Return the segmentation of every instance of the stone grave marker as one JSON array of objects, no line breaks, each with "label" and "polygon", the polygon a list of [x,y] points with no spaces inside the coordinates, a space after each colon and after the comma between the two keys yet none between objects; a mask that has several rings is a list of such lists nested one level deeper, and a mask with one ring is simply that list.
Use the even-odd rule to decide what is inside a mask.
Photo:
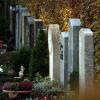
[{"label": "stone grave marker", "polygon": [[[25,17],[30,15],[27,8],[25,7],[23,7],[22,10],[22,39],[21,43],[22,41],[22,46],[23,46],[27,45],[25,43],[26,40],[28,45],[29,43],[29,33],[26,33],[25,35],[25,24],[26,26],[25,22],[26,18]],[[27,38],[25,38],[26,35]]]},{"label": "stone grave marker", "polygon": [[59,25],[57,24],[50,24],[48,30],[48,41],[49,55],[49,73],[51,80],[58,80],[59,82],[60,78],[60,72],[59,74],[60,70],[60,54],[59,39],[60,32]]},{"label": "stone grave marker", "polygon": [[[28,16],[24,18],[26,18],[25,24],[27,24],[25,26],[25,44],[31,48],[33,47],[34,41],[34,18],[32,16]],[[28,41],[26,41],[27,40],[27,36],[29,33]]]},{"label": "stone grave marker", "polygon": [[22,46],[22,8],[23,10],[22,6],[19,6],[19,13],[18,18],[19,16],[18,20],[18,24],[19,32],[18,31],[19,35],[19,48],[18,48],[19,50]]},{"label": "stone grave marker", "polygon": [[77,72],[79,69],[79,31],[81,27],[81,23],[80,19],[76,19],[70,18],[68,24],[69,31],[68,29],[69,33],[68,42],[68,74],[69,78],[68,76],[69,79],[67,80],[70,80],[70,75],[73,71]]},{"label": "stone grave marker", "polygon": [[19,28],[18,30],[18,9],[19,11],[18,7],[19,8],[17,4],[16,6],[16,24],[15,37],[15,41],[16,49],[18,49],[18,39],[19,41],[18,37],[19,33],[18,35]]},{"label": "stone grave marker", "polygon": [[16,40],[15,38],[16,42],[16,49],[19,49],[21,46],[21,40],[20,42],[21,38],[21,5],[16,5],[16,33],[15,31],[16,35],[15,33]]},{"label": "stone grave marker", "polygon": [[9,33],[7,33],[11,36],[9,37],[13,39],[8,43],[8,48],[11,49],[15,49],[16,47],[16,39],[15,38],[17,37],[15,37],[16,23],[16,11],[15,6],[9,6]]},{"label": "stone grave marker", "polygon": [[38,31],[39,29],[43,29],[43,21],[40,19],[34,19],[34,44],[35,46],[38,36]]},{"label": "stone grave marker", "polygon": [[20,5],[16,5],[16,49],[20,49],[23,45],[24,47],[25,42],[24,44],[25,40],[25,28],[24,30],[25,22],[25,16],[29,16],[29,12],[28,12],[27,8],[23,7]]},{"label": "stone grave marker", "polygon": [[13,7],[11,5],[9,8],[10,12],[9,16],[10,14],[10,32],[13,32]]},{"label": "stone grave marker", "polygon": [[60,44],[60,81],[61,85],[65,87],[66,85],[67,87],[68,79],[68,32],[61,32],[60,41],[61,41]]},{"label": "stone grave marker", "polygon": [[94,50],[93,41],[93,33],[90,29],[86,28],[82,28],[79,33],[79,88],[80,94],[82,94],[87,93],[85,92],[89,89],[92,89],[93,85],[94,76],[94,72],[93,68],[94,70],[93,66],[94,68],[93,61],[93,54]]}]

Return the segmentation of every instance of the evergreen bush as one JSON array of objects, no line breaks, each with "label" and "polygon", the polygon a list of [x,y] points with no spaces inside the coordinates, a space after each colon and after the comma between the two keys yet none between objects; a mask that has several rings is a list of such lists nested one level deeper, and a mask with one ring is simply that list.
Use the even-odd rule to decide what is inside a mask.
[{"label": "evergreen bush", "polygon": [[35,46],[32,51],[32,55],[31,58],[29,72],[30,70],[30,75],[29,76],[31,80],[32,80],[35,75],[35,73],[39,72],[42,76],[44,76],[48,75],[49,69],[48,65],[49,67],[48,62],[49,62],[48,59],[49,54],[48,53],[48,43],[47,34],[42,30],[40,30],[39,33],[37,41]]},{"label": "evergreen bush", "polygon": [[11,67],[15,70],[14,71],[18,73],[20,69],[21,66],[24,66],[25,69],[25,73],[29,73],[28,72],[29,67],[28,69],[30,60],[31,50],[25,47],[21,48],[20,50],[16,51],[13,53],[12,52],[11,60],[10,61],[13,67]]}]

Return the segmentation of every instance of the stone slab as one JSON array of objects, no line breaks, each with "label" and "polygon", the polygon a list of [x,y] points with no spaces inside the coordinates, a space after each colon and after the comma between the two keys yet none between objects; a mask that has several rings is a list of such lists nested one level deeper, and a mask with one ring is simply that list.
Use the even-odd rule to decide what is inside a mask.
[{"label": "stone slab", "polygon": [[50,24],[48,30],[48,41],[49,55],[49,73],[51,80],[58,80],[59,82],[60,78],[60,72],[59,74],[60,70],[60,54],[59,39],[60,32],[59,25],[57,24]]},{"label": "stone slab", "polygon": [[61,32],[60,41],[61,41],[60,44],[60,81],[61,85],[65,87],[68,83],[68,32]]}]

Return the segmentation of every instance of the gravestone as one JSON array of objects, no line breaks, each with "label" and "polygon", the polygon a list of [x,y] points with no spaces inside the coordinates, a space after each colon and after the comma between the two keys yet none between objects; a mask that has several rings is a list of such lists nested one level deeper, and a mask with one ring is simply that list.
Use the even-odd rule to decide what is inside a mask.
[{"label": "gravestone", "polygon": [[23,7],[20,5],[16,5],[16,49],[19,49],[24,46],[25,42],[24,44],[25,40],[25,28],[24,30],[25,22],[25,16],[29,16],[29,12],[28,12],[27,8]]},{"label": "gravestone", "polygon": [[[25,25],[25,45],[29,46],[31,49],[33,47],[34,41],[34,18],[31,16],[26,16],[28,17],[24,17],[26,18]],[[26,41],[27,39],[27,34],[29,34],[28,40],[30,41]]]},{"label": "gravestone", "polygon": [[67,85],[68,81],[68,32],[61,32],[60,41],[61,41],[60,44],[60,81],[61,85],[65,87]]},{"label": "gravestone", "polygon": [[73,72],[78,72],[79,68],[79,31],[81,27],[81,23],[80,19],[74,19],[70,18],[68,24],[69,31],[68,29],[69,33],[68,42],[68,80],[70,80],[70,74]]},{"label": "gravestone", "polygon": [[9,7],[10,13],[10,32],[13,32],[13,7],[11,6]]},{"label": "gravestone", "polygon": [[16,23],[16,16],[15,12],[16,14],[15,6],[10,6],[9,9],[9,25],[10,23],[9,28],[10,29],[8,35],[9,33],[10,39],[8,41],[8,48],[9,50],[14,49],[15,49],[15,44],[16,40],[15,42],[15,37]]},{"label": "gravestone", "polygon": [[22,16],[23,8],[24,7],[20,6],[19,11],[19,50],[22,46]]},{"label": "gravestone", "polygon": [[59,74],[60,70],[60,54],[59,39],[60,32],[59,25],[57,24],[50,24],[48,30],[48,41],[49,55],[49,73],[51,80],[58,80],[59,82],[60,78],[60,72]]},{"label": "gravestone", "polygon": [[94,68],[93,61],[93,54],[94,50],[93,41],[93,33],[90,29],[86,28],[82,28],[79,33],[79,86],[80,94],[82,94],[86,93],[87,90],[92,88],[93,86],[93,82],[94,78],[93,80],[94,75],[93,72],[94,74],[93,68],[94,70],[93,66]]},{"label": "gravestone", "polygon": [[16,40],[15,38],[16,42],[16,49],[20,48],[19,47],[19,24],[18,26],[19,20],[19,6],[21,5],[16,5],[16,33],[15,31],[16,35],[15,34]]},{"label": "gravestone", "polygon": [[34,19],[34,45],[35,45],[38,37],[38,33],[39,29],[43,29],[43,21],[40,19]]},{"label": "gravestone", "polygon": [[[30,15],[27,8],[25,7],[23,7],[22,10],[22,34],[21,32],[22,36],[22,41],[21,41],[22,43],[22,47],[26,45],[25,42],[26,40],[27,42],[28,45],[29,43],[29,33],[26,33],[25,35],[25,24],[26,26],[25,22],[26,18],[25,17]],[[27,37],[27,38],[26,39],[26,37]]]},{"label": "gravestone", "polygon": [[21,17],[21,7],[22,9],[21,5],[16,5],[16,37],[15,35],[16,39],[15,38],[16,42],[16,49],[20,49],[21,47],[21,20],[22,22]]}]

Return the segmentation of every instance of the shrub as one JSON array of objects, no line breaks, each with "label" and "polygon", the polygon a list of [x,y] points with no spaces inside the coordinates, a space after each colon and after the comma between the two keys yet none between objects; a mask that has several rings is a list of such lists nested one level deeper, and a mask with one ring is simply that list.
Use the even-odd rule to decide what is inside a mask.
[{"label": "shrub", "polygon": [[33,89],[32,89],[35,94],[55,94],[59,92],[63,92],[61,87],[60,86],[58,81],[53,81],[55,80],[51,81],[49,77],[44,77],[44,78],[39,74],[35,74],[38,76],[35,77],[33,83],[34,81],[33,85]]},{"label": "shrub", "polygon": [[47,34],[42,30],[40,30],[36,44],[32,51],[31,61],[30,64],[30,69],[29,67],[30,73],[30,79],[32,80],[35,75],[35,73],[39,72],[42,76],[44,76],[48,75],[49,69],[48,65],[49,67],[48,62],[48,55],[49,55],[48,51],[48,47]]},{"label": "shrub", "polygon": [[12,54],[11,59],[11,63],[15,72],[18,72],[19,71],[21,66],[24,66],[25,70],[25,73],[29,72],[28,71],[29,64],[30,60],[30,56],[31,52],[30,49],[29,49],[25,47],[21,48],[20,50],[16,51],[13,53]]}]

